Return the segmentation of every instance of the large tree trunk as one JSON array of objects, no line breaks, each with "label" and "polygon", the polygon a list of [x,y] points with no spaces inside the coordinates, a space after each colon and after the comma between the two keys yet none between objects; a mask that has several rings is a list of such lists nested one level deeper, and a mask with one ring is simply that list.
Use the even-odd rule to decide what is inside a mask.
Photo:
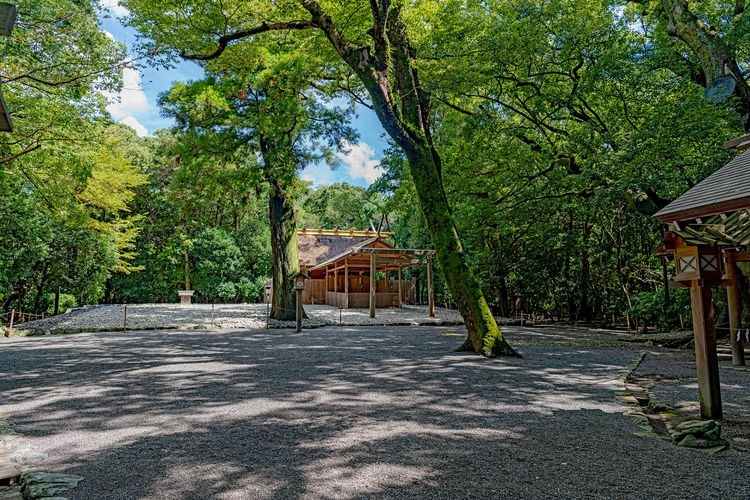
[{"label": "large tree trunk", "polygon": [[38,284],[37,285],[37,291],[34,303],[34,313],[37,314],[40,312],[41,304],[42,299],[45,285],[48,278],[48,273],[49,263],[50,262],[46,261],[43,266],[42,275]]},{"label": "large tree trunk", "polygon": [[421,87],[414,62],[415,54],[400,13],[401,4],[387,0],[371,1],[370,6],[373,17],[373,25],[369,33],[374,43],[373,47],[358,47],[348,42],[341,31],[316,0],[301,0],[302,4],[312,16],[313,23],[326,34],[333,47],[361,80],[372,101],[374,110],[385,130],[406,154],[419,199],[446,283],[464,319],[468,332],[467,340],[461,348],[490,357],[498,355],[518,355],[506,342],[496,323],[478,283],[467,263],[442,182],[441,159],[431,140],[429,98]]},{"label": "large tree trunk", "polygon": [[293,278],[300,270],[299,263],[296,224],[296,215],[291,201],[288,197],[286,190],[280,181],[269,181],[269,214],[271,230],[273,289],[271,313],[271,317],[280,320],[294,320],[296,316],[296,295]]},{"label": "large tree trunk", "polygon": [[407,153],[411,172],[431,238],[437,252],[437,258],[449,289],[465,322],[468,333],[467,338],[461,349],[470,351],[490,357],[501,355],[519,356],[505,340],[494,318],[478,283],[467,262],[441,179],[438,154],[427,144],[420,147],[408,148]]},{"label": "large tree trunk", "polygon": [[[706,79],[706,88],[723,76],[732,76],[736,82],[735,94],[738,98],[737,110],[742,117],[745,130],[750,130],[750,87],[744,78],[733,52],[713,29],[706,25],[690,10],[687,0],[661,0],[661,5],[668,22],[667,31],[669,35],[678,38],[684,42],[698,59]],[[738,10],[733,16],[738,18],[743,15],[744,5],[738,1]]]}]

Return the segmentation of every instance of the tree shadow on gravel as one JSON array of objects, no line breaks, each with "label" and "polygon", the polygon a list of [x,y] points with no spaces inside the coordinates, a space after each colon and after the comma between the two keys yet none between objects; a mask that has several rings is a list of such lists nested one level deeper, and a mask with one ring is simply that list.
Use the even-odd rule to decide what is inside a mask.
[{"label": "tree shadow on gravel", "polygon": [[736,486],[715,481],[743,466],[737,453],[709,461],[705,455],[632,435],[638,429],[615,399],[617,374],[636,356],[632,349],[585,349],[560,346],[524,346],[525,359],[488,359],[450,352],[457,339],[441,335],[456,328],[371,327],[318,329],[296,334],[284,330],[128,332],[17,340],[0,344],[0,412],[9,413],[19,431],[49,457],[34,468],[78,474],[85,478],[70,498],[305,498],[529,496],[600,497],[633,496],[634,481],[648,485],[649,496],[680,498],[700,490],[709,477],[715,494],[737,494]]}]

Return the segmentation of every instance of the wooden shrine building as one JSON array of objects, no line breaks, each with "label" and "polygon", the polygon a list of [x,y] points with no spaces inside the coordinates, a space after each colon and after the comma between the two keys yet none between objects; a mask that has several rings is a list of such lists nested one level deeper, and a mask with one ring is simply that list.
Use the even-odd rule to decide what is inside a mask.
[{"label": "wooden shrine building", "polygon": [[726,287],[733,365],[745,365],[744,345],[738,332],[741,328],[740,290],[737,263],[750,261],[750,134],[729,142],[724,146],[745,151],[654,215],[659,221],[668,225],[668,231],[660,248],[660,254],[674,256],[676,275],[669,286],[688,287],[690,291],[701,414],[702,418],[721,419],[722,413],[719,373],[715,336],[715,322],[711,291],[713,287]]},{"label": "wooden shrine building", "polygon": [[400,307],[413,301],[412,283],[402,279],[402,269],[423,265],[427,266],[429,316],[435,315],[432,261],[436,251],[423,249],[398,249],[385,239],[393,233],[366,231],[303,229],[298,232],[298,248],[300,268],[310,276],[301,297],[305,304],[326,304],[345,309],[369,307],[370,317],[375,317],[375,308]]}]

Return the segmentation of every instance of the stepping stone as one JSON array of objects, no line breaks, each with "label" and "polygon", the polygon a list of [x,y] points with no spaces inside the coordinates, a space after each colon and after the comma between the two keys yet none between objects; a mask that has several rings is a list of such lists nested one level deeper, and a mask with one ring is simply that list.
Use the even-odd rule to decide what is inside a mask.
[{"label": "stepping stone", "polygon": [[0,485],[7,485],[16,482],[20,476],[21,472],[16,465],[5,459],[0,459]]}]

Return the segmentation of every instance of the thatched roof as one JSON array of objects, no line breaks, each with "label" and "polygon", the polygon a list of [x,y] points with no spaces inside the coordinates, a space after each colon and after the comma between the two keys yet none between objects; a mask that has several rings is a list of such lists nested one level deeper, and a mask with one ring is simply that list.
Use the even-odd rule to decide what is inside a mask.
[{"label": "thatched roof", "polygon": [[377,237],[367,236],[341,236],[325,234],[321,235],[315,234],[298,234],[298,243],[299,261],[301,267],[312,267],[343,253],[355,246],[359,246],[375,240]]}]

